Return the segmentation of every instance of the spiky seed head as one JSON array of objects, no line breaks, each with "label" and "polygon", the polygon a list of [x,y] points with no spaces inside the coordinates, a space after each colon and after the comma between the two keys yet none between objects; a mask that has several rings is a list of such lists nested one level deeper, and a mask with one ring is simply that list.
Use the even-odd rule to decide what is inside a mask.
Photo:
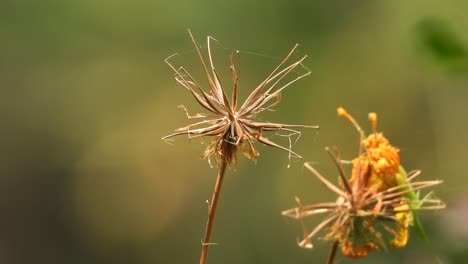
[{"label": "spiky seed head", "polygon": [[[255,146],[255,141],[269,146],[287,151],[290,157],[302,158],[289,147],[282,146],[272,141],[265,136],[265,132],[278,131],[283,131],[289,134],[289,138],[294,135],[300,136],[300,132],[294,129],[301,128],[318,128],[318,126],[296,125],[256,121],[257,116],[263,112],[272,109],[281,101],[281,92],[295,82],[310,74],[309,70],[302,65],[307,55],[294,62],[289,62],[290,57],[296,49],[297,43],[277,67],[271,72],[269,76],[254,89],[240,107],[238,101],[238,88],[239,72],[234,63],[231,54],[229,61],[233,84],[232,96],[229,98],[214,66],[210,44],[215,39],[209,36],[207,40],[208,48],[208,65],[205,61],[194,37],[189,30],[190,36],[194,45],[209,84],[209,89],[202,88],[188,72],[184,67],[174,67],[170,61],[173,56],[168,57],[165,61],[175,73],[175,80],[192,94],[197,103],[209,113],[198,113],[191,116],[187,114],[189,118],[202,118],[203,120],[178,129],[173,133],[161,139],[166,140],[179,135],[186,135],[190,138],[208,138],[207,146],[201,157],[208,158],[213,157],[218,164],[224,163],[235,164],[237,159],[237,152],[241,152],[251,159],[257,159],[259,154]],[[306,69],[305,73],[288,80],[288,75],[299,67]]]}]

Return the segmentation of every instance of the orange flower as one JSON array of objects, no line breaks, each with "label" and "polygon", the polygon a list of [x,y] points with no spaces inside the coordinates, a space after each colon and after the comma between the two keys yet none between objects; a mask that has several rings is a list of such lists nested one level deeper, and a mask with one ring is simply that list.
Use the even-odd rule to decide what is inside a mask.
[{"label": "orange flower", "polygon": [[[350,121],[357,129],[361,136],[361,146],[363,153],[357,158],[352,161],[353,168],[350,183],[351,185],[356,179],[358,174],[360,175],[359,180],[362,188],[373,188],[372,192],[376,193],[400,185],[399,179],[406,178],[407,176],[400,164],[399,149],[391,145],[388,139],[384,136],[382,132],[377,132],[377,113],[369,113],[368,117],[372,125],[373,133],[366,137],[363,131],[353,117],[343,108],[339,107],[337,111],[339,115],[344,117]],[[407,243],[409,236],[409,226],[413,224],[414,219],[409,207],[403,204],[395,208],[396,211],[403,208],[406,209],[394,215],[399,220],[396,224],[396,230],[390,230],[394,237],[390,244],[395,248],[404,247]],[[380,199],[375,206],[374,211],[380,211],[383,203]],[[418,228],[423,232],[422,226],[418,223]],[[401,175],[400,171],[405,174]]]},{"label": "orange flower", "polygon": [[[438,199],[432,198],[430,193],[421,199],[414,192],[443,183],[439,180],[429,181],[414,181],[421,171],[414,171],[407,174],[401,166],[398,154],[399,150],[391,145],[382,133],[376,132],[377,116],[373,112],[369,116],[372,122],[374,133],[365,138],[364,133],[352,116],[347,113],[343,108],[339,108],[338,113],[352,122],[361,135],[359,156],[351,162],[353,167],[351,177],[346,177],[342,164],[347,162],[341,160],[337,151],[332,153],[327,147],[327,149],[339,172],[340,180],[338,185],[333,184],[323,176],[309,163],[305,163],[305,167],[311,172],[330,190],[339,196],[336,201],[319,203],[310,205],[303,205],[300,199],[296,197],[297,207],[282,212],[283,215],[291,217],[300,221],[303,229],[304,237],[298,244],[303,248],[313,248],[312,238],[322,230],[326,231],[325,239],[333,241],[333,245],[328,263],[332,263],[338,246],[344,255],[354,258],[365,257],[373,250],[386,249],[388,244],[394,248],[403,247],[407,244],[409,226],[413,224],[415,216],[415,211],[446,208],[444,204]],[[326,213],[326,217],[309,233],[302,219],[308,216]],[[390,241],[386,241],[383,234],[384,230],[394,237]]]},{"label": "orange flower", "polygon": [[350,182],[354,182],[359,171],[360,177],[360,183],[370,187],[379,184],[378,190],[383,190],[398,185],[395,176],[399,171],[400,164],[399,149],[391,145],[388,139],[383,134],[376,131],[377,123],[377,115],[374,113],[369,113],[369,118],[371,121],[374,132],[365,138],[363,131],[355,120],[344,108],[340,107],[338,110],[338,114],[346,118],[353,123],[361,135],[361,146],[364,152],[357,158],[352,161],[353,167]]}]

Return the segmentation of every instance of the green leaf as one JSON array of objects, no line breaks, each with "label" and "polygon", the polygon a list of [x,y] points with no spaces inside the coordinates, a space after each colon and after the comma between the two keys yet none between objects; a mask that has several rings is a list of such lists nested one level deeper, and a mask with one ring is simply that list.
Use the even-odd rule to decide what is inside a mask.
[{"label": "green leaf", "polygon": [[467,55],[467,49],[463,42],[460,39],[446,23],[441,20],[433,18],[428,18],[420,22],[418,28],[419,36],[424,48],[428,51],[435,57],[440,60],[444,60],[465,59]]}]

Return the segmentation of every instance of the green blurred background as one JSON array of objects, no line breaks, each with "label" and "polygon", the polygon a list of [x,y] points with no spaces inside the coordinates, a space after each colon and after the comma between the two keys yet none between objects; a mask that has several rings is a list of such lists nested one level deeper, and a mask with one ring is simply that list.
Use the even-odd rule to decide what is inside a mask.
[{"label": "green blurred background", "polygon": [[[2,0],[0,9],[0,262],[12,264],[33,263],[197,263],[207,214],[206,200],[210,198],[216,173],[200,155],[204,148],[199,141],[179,137],[172,146],[162,141],[161,137],[190,122],[177,106],[184,103],[192,113],[200,110],[188,92],[175,84],[171,70],[163,62],[164,58],[178,51],[177,65],[184,65],[201,79],[201,70],[186,30],[190,28],[206,53],[205,36],[212,35],[221,42],[215,47],[217,63],[227,65],[227,54],[234,49],[241,49],[241,89],[244,95],[266,76],[296,42],[301,44],[295,56],[310,55],[306,63],[313,73],[287,90],[275,112],[266,114],[262,120],[321,125],[320,134],[305,130],[295,149],[333,181],[338,175],[323,149],[327,146],[338,145],[344,158],[357,155],[358,138],[354,127],[335,114],[338,106],[346,107],[368,132],[367,112],[379,112],[379,127],[401,151],[402,162],[407,169],[422,169],[422,179],[444,179],[444,184],[435,191],[449,205],[445,211],[423,213],[422,217],[432,242],[429,246],[413,235],[407,248],[374,253],[368,258],[355,261],[339,255],[337,263],[464,263],[468,256],[468,183],[466,171],[468,136],[467,0],[438,1],[347,1],[343,0],[321,1],[188,1]],[[295,206],[294,196],[299,195],[306,204],[334,199],[332,194],[296,162],[288,169],[287,153],[260,145],[261,158],[255,163],[241,156],[236,171],[228,171],[218,210],[212,242],[219,243],[210,249],[209,263],[324,263],[329,246],[318,237],[315,249],[308,251],[296,246],[301,234],[298,223],[280,216],[281,211]],[[270,135],[272,139],[287,145],[286,138]],[[231,76],[223,75],[227,84]]]}]

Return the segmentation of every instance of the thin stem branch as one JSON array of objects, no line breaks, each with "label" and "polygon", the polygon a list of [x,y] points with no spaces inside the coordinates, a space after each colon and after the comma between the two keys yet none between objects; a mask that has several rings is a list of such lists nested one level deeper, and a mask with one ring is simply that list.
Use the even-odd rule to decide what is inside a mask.
[{"label": "thin stem branch", "polygon": [[208,219],[206,227],[205,236],[203,241],[200,259],[200,264],[205,264],[207,259],[209,243],[210,243],[211,232],[212,230],[215,217],[216,209],[221,189],[222,184],[224,177],[227,165],[227,161],[223,160],[219,170],[212,197],[212,198],[209,204],[208,213]]},{"label": "thin stem branch", "polygon": [[327,264],[333,264],[336,254],[338,245],[338,241],[335,241],[333,244],[331,249],[329,255],[328,259]]}]

